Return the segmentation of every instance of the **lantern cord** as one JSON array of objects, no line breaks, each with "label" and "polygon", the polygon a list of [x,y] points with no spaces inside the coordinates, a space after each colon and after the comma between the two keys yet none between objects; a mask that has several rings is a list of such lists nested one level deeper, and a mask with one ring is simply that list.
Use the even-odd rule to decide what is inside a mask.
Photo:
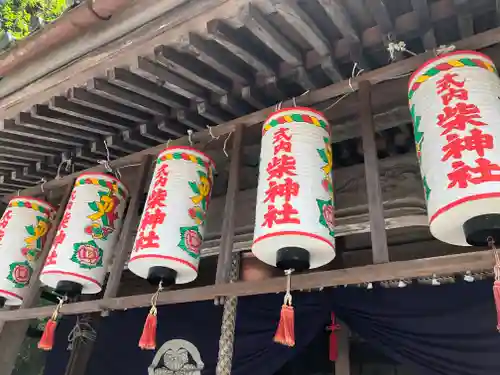
[{"label": "lantern cord", "polygon": [[205,127],[207,127],[209,134],[210,135],[212,140],[217,140],[221,137],[219,136],[215,137],[213,133],[213,127],[212,127],[208,125]]},{"label": "lantern cord", "polygon": [[64,168],[67,173],[68,172],[70,171],[70,168],[72,164],[72,159],[70,158],[63,160],[59,163],[57,170],[56,176],[55,178],[56,180],[61,179],[61,170],[64,164],[65,168]]},{"label": "lantern cord", "polygon": [[405,52],[413,56],[417,56],[417,54],[406,48],[406,44],[403,40],[398,42],[392,42],[388,43],[387,51],[388,51],[390,56],[390,60],[393,61],[396,59],[396,52]]},{"label": "lantern cord", "polygon": [[57,320],[59,316],[60,311],[67,298],[66,296],[62,297],[59,297],[59,302],[51,317],[47,322],[44,331],[40,340],[38,344],[38,348],[42,350],[48,351],[52,350],[54,344],[55,336],[55,332],[57,325]]},{"label": "lantern cord", "polygon": [[456,46],[452,44],[450,45],[442,45],[437,48],[433,49],[434,54],[435,56],[439,56],[443,54],[446,54],[452,52],[456,49]]},{"label": "lantern cord", "polygon": [[229,140],[229,139],[234,131],[234,130],[230,132],[226,138],[224,142],[223,148],[223,152],[228,159],[229,155],[227,151],[227,144]]},{"label": "lantern cord", "polygon": [[328,110],[332,108],[352,93],[356,91],[353,86],[352,83],[352,79],[356,78],[361,75],[364,71],[364,69],[360,68],[358,62],[355,62],[353,66],[351,77],[349,78],[348,83],[351,90],[351,92],[348,92],[344,94],[339,98],[331,104],[329,105],[325,108],[320,111],[325,112]]},{"label": "lantern cord", "polygon": [[47,181],[45,178],[41,178],[41,179],[39,183],[41,184],[40,188],[42,193],[45,193],[44,185],[48,182]]},{"label": "lantern cord", "polygon": [[[292,105],[293,107],[297,107],[296,98],[297,97],[292,97]],[[298,96],[301,97],[308,94],[310,91],[311,90],[306,90],[305,92]]]},{"label": "lantern cord", "polygon": [[193,147],[193,141],[192,139],[193,131],[192,129],[188,129],[187,131],[188,137],[188,141],[191,147],[192,145]]},{"label": "lantern cord", "polygon": [[497,314],[497,329],[500,333],[500,255],[498,250],[496,247],[494,238],[490,236],[487,240],[489,248],[493,251],[495,264],[494,269],[494,279],[495,277],[493,288],[493,292],[494,298]]},{"label": "lantern cord", "polygon": [[274,337],[274,341],[280,344],[291,347],[295,346],[294,318],[294,309],[292,304],[291,285],[291,275],[294,271],[293,269],[285,270],[286,280],[286,290],[282,307],[280,315],[280,320],[278,324],[277,330]]}]

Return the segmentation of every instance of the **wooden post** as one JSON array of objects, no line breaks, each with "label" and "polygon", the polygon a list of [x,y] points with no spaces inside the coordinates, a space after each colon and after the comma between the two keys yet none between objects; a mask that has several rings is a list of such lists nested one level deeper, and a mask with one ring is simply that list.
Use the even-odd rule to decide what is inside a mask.
[{"label": "wooden post", "polygon": [[[33,271],[28,289],[21,305],[21,309],[26,309],[34,306],[38,300],[40,295],[40,285],[39,277],[57,231],[60,222],[63,216],[67,203],[70,198],[74,183],[72,179],[67,186],[61,201],[55,218],[50,229],[38,262]],[[28,319],[14,322],[6,322],[3,326],[0,336],[0,375],[10,375],[13,369],[27,330],[30,322]]]},{"label": "wooden post", "polygon": [[338,355],[337,359],[335,363],[335,375],[350,375],[350,352],[349,333],[349,329],[347,325],[341,321],[337,321],[341,328],[335,332],[337,337],[338,351]]},{"label": "wooden post", "polygon": [[222,228],[221,240],[216,273],[216,284],[228,283],[231,266],[234,235],[234,219],[235,215],[234,210],[236,198],[239,188],[239,176],[241,152],[241,147],[243,132],[243,126],[238,126],[235,131],[234,134],[229,173]]},{"label": "wooden post", "polygon": [[371,85],[369,81],[361,81],[359,84],[359,95],[360,113],[362,132],[362,142],[364,154],[364,161],[369,212],[373,258],[375,264],[389,262],[389,256],[385,226],[384,213],[382,194],[379,176],[379,169],[374,125],[373,120],[371,104]]},{"label": "wooden post", "polygon": [[143,158],[139,168],[138,180],[133,189],[130,193],[131,197],[126,216],[120,234],[108,280],[104,294],[104,299],[116,297],[124,267],[128,257],[133,229],[134,224],[137,222],[138,210],[141,203],[141,199],[147,183],[152,159],[152,156],[148,155]]}]

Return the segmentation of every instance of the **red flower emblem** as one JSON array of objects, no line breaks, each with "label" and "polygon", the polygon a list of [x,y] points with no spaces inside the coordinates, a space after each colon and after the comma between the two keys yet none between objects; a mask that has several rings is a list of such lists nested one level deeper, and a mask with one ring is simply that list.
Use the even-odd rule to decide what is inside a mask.
[{"label": "red flower emblem", "polygon": [[322,210],[323,208],[323,216],[327,224],[328,228],[333,229],[334,227],[335,222],[334,215],[334,209],[332,205],[330,204],[324,204]]},{"label": "red flower emblem", "polygon": [[99,250],[95,247],[91,245],[87,244],[80,246],[77,251],[77,257],[81,263],[90,266],[96,266],[99,262],[101,257],[100,256]]},{"label": "red flower emblem", "polygon": [[30,277],[31,272],[29,268],[25,265],[23,264],[19,264],[14,267],[14,268],[12,272],[13,279],[14,279],[16,283],[23,284],[29,283],[28,282]]},{"label": "red flower emblem", "polygon": [[194,230],[188,230],[184,233],[185,239],[185,243],[188,249],[193,252],[195,253],[199,253],[199,251],[202,241],[200,236],[198,232]]}]

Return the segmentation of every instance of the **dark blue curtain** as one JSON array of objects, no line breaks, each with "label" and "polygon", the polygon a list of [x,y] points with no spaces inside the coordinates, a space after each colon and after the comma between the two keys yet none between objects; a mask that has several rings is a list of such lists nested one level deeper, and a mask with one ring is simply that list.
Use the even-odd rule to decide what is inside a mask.
[{"label": "dark blue curtain", "polygon": [[[296,313],[296,347],[291,349],[275,344],[272,340],[276,327],[283,295],[268,295],[240,298],[238,307],[233,375],[257,374],[271,375],[310,344],[317,334],[326,327],[332,310],[353,330],[389,357],[414,368],[420,375],[500,375],[500,335],[496,330],[496,315],[492,294],[492,281],[470,282],[436,287],[412,285],[405,288],[368,290],[352,287],[338,288],[312,293],[294,292],[294,302]],[[115,312],[101,323],[94,353],[89,364],[87,375],[105,375],[113,373],[124,375],[146,374],[155,353],[138,349],[137,344],[148,309],[137,309],[124,312]],[[203,375],[215,374],[222,310],[211,302],[163,306],[159,311],[158,347],[171,339],[182,339],[192,343],[199,351],[204,364]],[[49,356],[45,375],[63,375],[68,356],[66,339],[73,322],[64,320],[58,329],[56,347]]]}]

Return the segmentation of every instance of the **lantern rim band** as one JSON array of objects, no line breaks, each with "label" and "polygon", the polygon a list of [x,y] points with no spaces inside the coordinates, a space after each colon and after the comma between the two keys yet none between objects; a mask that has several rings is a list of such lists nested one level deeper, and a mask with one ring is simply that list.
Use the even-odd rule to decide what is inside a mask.
[{"label": "lantern rim band", "polygon": [[121,185],[123,189],[127,196],[129,196],[129,191],[126,185],[120,180],[112,175],[106,173],[96,172],[87,172],[89,173],[84,173],[80,175],[76,178],[77,181],[83,178],[93,176],[101,177],[105,177],[110,179],[116,182]]},{"label": "lantern rim band", "polygon": [[131,258],[130,259],[128,263],[130,264],[132,262],[136,260],[147,258],[154,258],[158,259],[171,260],[185,265],[191,268],[195,271],[197,272],[198,270],[193,264],[183,259],[176,257],[169,256],[156,254],[141,254],[135,256]]},{"label": "lantern rim band", "polygon": [[81,274],[70,272],[59,270],[49,270],[45,271],[42,271],[41,275],[50,274],[57,274],[71,276],[94,283],[95,284],[99,287],[102,288],[102,286],[100,282],[95,279]]},{"label": "lantern rim band", "polygon": [[296,106],[298,107],[288,107],[280,109],[281,110],[274,111],[269,115],[263,123],[264,124],[268,123],[271,118],[278,114],[292,110],[297,110],[308,111],[316,114],[320,116],[328,123],[326,120],[326,117],[324,113],[318,110],[312,108],[306,107]]},{"label": "lantern rim band", "polygon": [[426,69],[432,64],[439,60],[453,56],[458,55],[465,55],[463,54],[474,55],[488,60],[494,67],[495,65],[491,58],[485,54],[480,52],[469,50],[458,50],[460,51],[455,51],[437,56],[427,61],[416,70],[412,74],[408,82],[408,91],[410,91],[414,80],[422,71]]},{"label": "lantern rim band", "polygon": [[35,202],[42,205],[47,206],[48,209],[53,211],[56,212],[57,210],[53,205],[48,202],[44,200],[28,196],[16,196],[10,200],[9,203],[9,204],[14,201],[21,199],[22,200],[27,200]]},{"label": "lantern rim band", "polygon": [[208,155],[204,152],[193,147],[185,146],[169,146],[162,151],[158,154],[158,158],[159,158],[164,154],[171,151],[178,150],[191,151],[197,153],[202,157],[206,158],[208,162],[211,166],[214,171],[216,169],[216,165],[214,160]]},{"label": "lantern rim band", "polygon": [[439,209],[431,216],[429,220],[429,225],[442,214],[455,207],[463,203],[471,201],[475,201],[490,198],[500,198],[500,192],[493,192],[489,193],[478,194],[461,198],[450,203],[444,206]]},{"label": "lantern rim band", "polygon": [[317,239],[326,243],[334,249],[335,249],[335,244],[334,246],[333,242],[322,236],[311,233],[298,231],[281,231],[279,232],[275,232],[266,234],[261,236],[257,238],[253,241],[253,244],[255,244],[265,239],[266,239],[278,236],[288,235],[292,235],[308,237],[312,238]]},{"label": "lantern rim band", "polygon": [[4,294],[15,298],[20,300],[23,301],[23,297],[17,294],[4,289],[0,289],[0,294]]}]

